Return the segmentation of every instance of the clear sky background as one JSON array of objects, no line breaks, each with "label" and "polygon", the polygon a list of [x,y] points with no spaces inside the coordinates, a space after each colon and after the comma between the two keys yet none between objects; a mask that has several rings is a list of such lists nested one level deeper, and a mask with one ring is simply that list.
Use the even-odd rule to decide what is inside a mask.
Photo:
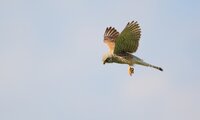
[{"label": "clear sky background", "polygon": [[[200,120],[200,37],[200,1],[196,0],[127,0],[115,1],[99,0],[97,1],[87,0],[0,0],[0,120]],[[115,26],[121,32],[127,23],[133,20],[137,20],[141,26],[142,32],[139,49],[135,55],[150,63],[163,67],[164,72],[159,71],[141,66],[135,66],[135,73],[132,77],[128,76],[127,69],[127,65],[110,64],[102,65],[102,54],[108,51],[107,47],[103,42],[103,34],[107,26]]]}]

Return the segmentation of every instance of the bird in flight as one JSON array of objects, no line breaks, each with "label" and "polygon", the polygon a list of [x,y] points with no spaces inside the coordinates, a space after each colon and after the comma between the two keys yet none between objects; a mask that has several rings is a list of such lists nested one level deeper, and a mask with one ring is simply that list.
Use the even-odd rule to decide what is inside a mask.
[{"label": "bird in flight", "polygon": [[130,22],[128,22],[128,23],[122,32],[120,33],[113,27],[107,27],[104,34],[104,43],[106,43],[109,49],[109,52],[103,55],[103,60],[102,58],[103,64],[108,63],[112,63],[127,64],[129,65],[128,69],[128,73],[131,77],[134,72],[134,70],[133,65],[136,64],[154,68],[159,70],[162,71],[164,70],[162,68],[148,63],[143,61],[143,60],[136,56],[131,54],[137,51],[139,44],[139,40],[141,35],[141,31],[140,27],[138,23],[134,21]]}]

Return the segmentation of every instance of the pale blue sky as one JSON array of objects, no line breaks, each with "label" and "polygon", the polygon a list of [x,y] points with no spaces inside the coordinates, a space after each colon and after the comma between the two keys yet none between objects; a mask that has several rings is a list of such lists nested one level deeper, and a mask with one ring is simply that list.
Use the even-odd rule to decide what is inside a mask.
[{"label": "pale blue sky", "polygon": [[[101,0],[98,1],[86,0],[0,0],[0,120],[200,120],[200,62],[199,46],[200,34],[200,2],[197,0],[133,0],[111,1]],[[103,53],[107,52],[107,48],[103,42],[103,35],[104,31],[107,26],[114,26],[121,32],[127,22],[137,19],[142,29],[142,35],[139,48],[136,55],[148,62],[163,67],[164,72],[140,66],[135,66],[135,74],[131,78],[127,73],[127,65],[109,64],[103,65],[101,60]]]}]

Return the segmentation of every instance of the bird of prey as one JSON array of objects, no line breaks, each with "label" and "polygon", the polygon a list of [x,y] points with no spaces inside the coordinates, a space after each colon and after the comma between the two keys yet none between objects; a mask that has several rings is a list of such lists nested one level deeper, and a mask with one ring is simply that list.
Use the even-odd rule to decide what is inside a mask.
[{"label": "bird of prey", "polygon": [[141,31],[140,27],[138,23],[134,21],[130,22],[128,22],[128,23],[122,32],[120,33],[113,27],[107,27],[104,34],[104,43],[106,43],[109,49],[109,52],[103,55],[103,60],[102,58],[103,64],[108,63],[112,63],[127,64],[129,65],[128,69],[128,73],[131,77],[134,72],[134,68],[132,66],[135,64],[141,65],[154,68],[159,70],[162,71],[164,70],[160,67],[155,66],[143,61],[143,60],[136,56],[131,54],[137,51],[139,44],[139,40],[141,35]]}]

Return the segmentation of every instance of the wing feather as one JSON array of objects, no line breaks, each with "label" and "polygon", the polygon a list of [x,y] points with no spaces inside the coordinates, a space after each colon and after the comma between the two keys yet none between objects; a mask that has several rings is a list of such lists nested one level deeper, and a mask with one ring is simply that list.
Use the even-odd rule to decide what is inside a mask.
[{"label": "wing feather", "polygon": [[119,32],[113,27],[107,27],[104,34],[104,43],[106,43],[109,48],[110,52],[113,52],[114,50],[115,45],[115,41],[119,34]]},{"label": "wing feather", "polygon": [[131,21],[133,22],[128,22],[128,23],[124,29],[121,33],[116,39],[114,51],[115,54],[127,53],[125,52],[131,53],[136,52],[139,45],[139,41],[141,34],[141,30],[139,24],[137,22]]}]

